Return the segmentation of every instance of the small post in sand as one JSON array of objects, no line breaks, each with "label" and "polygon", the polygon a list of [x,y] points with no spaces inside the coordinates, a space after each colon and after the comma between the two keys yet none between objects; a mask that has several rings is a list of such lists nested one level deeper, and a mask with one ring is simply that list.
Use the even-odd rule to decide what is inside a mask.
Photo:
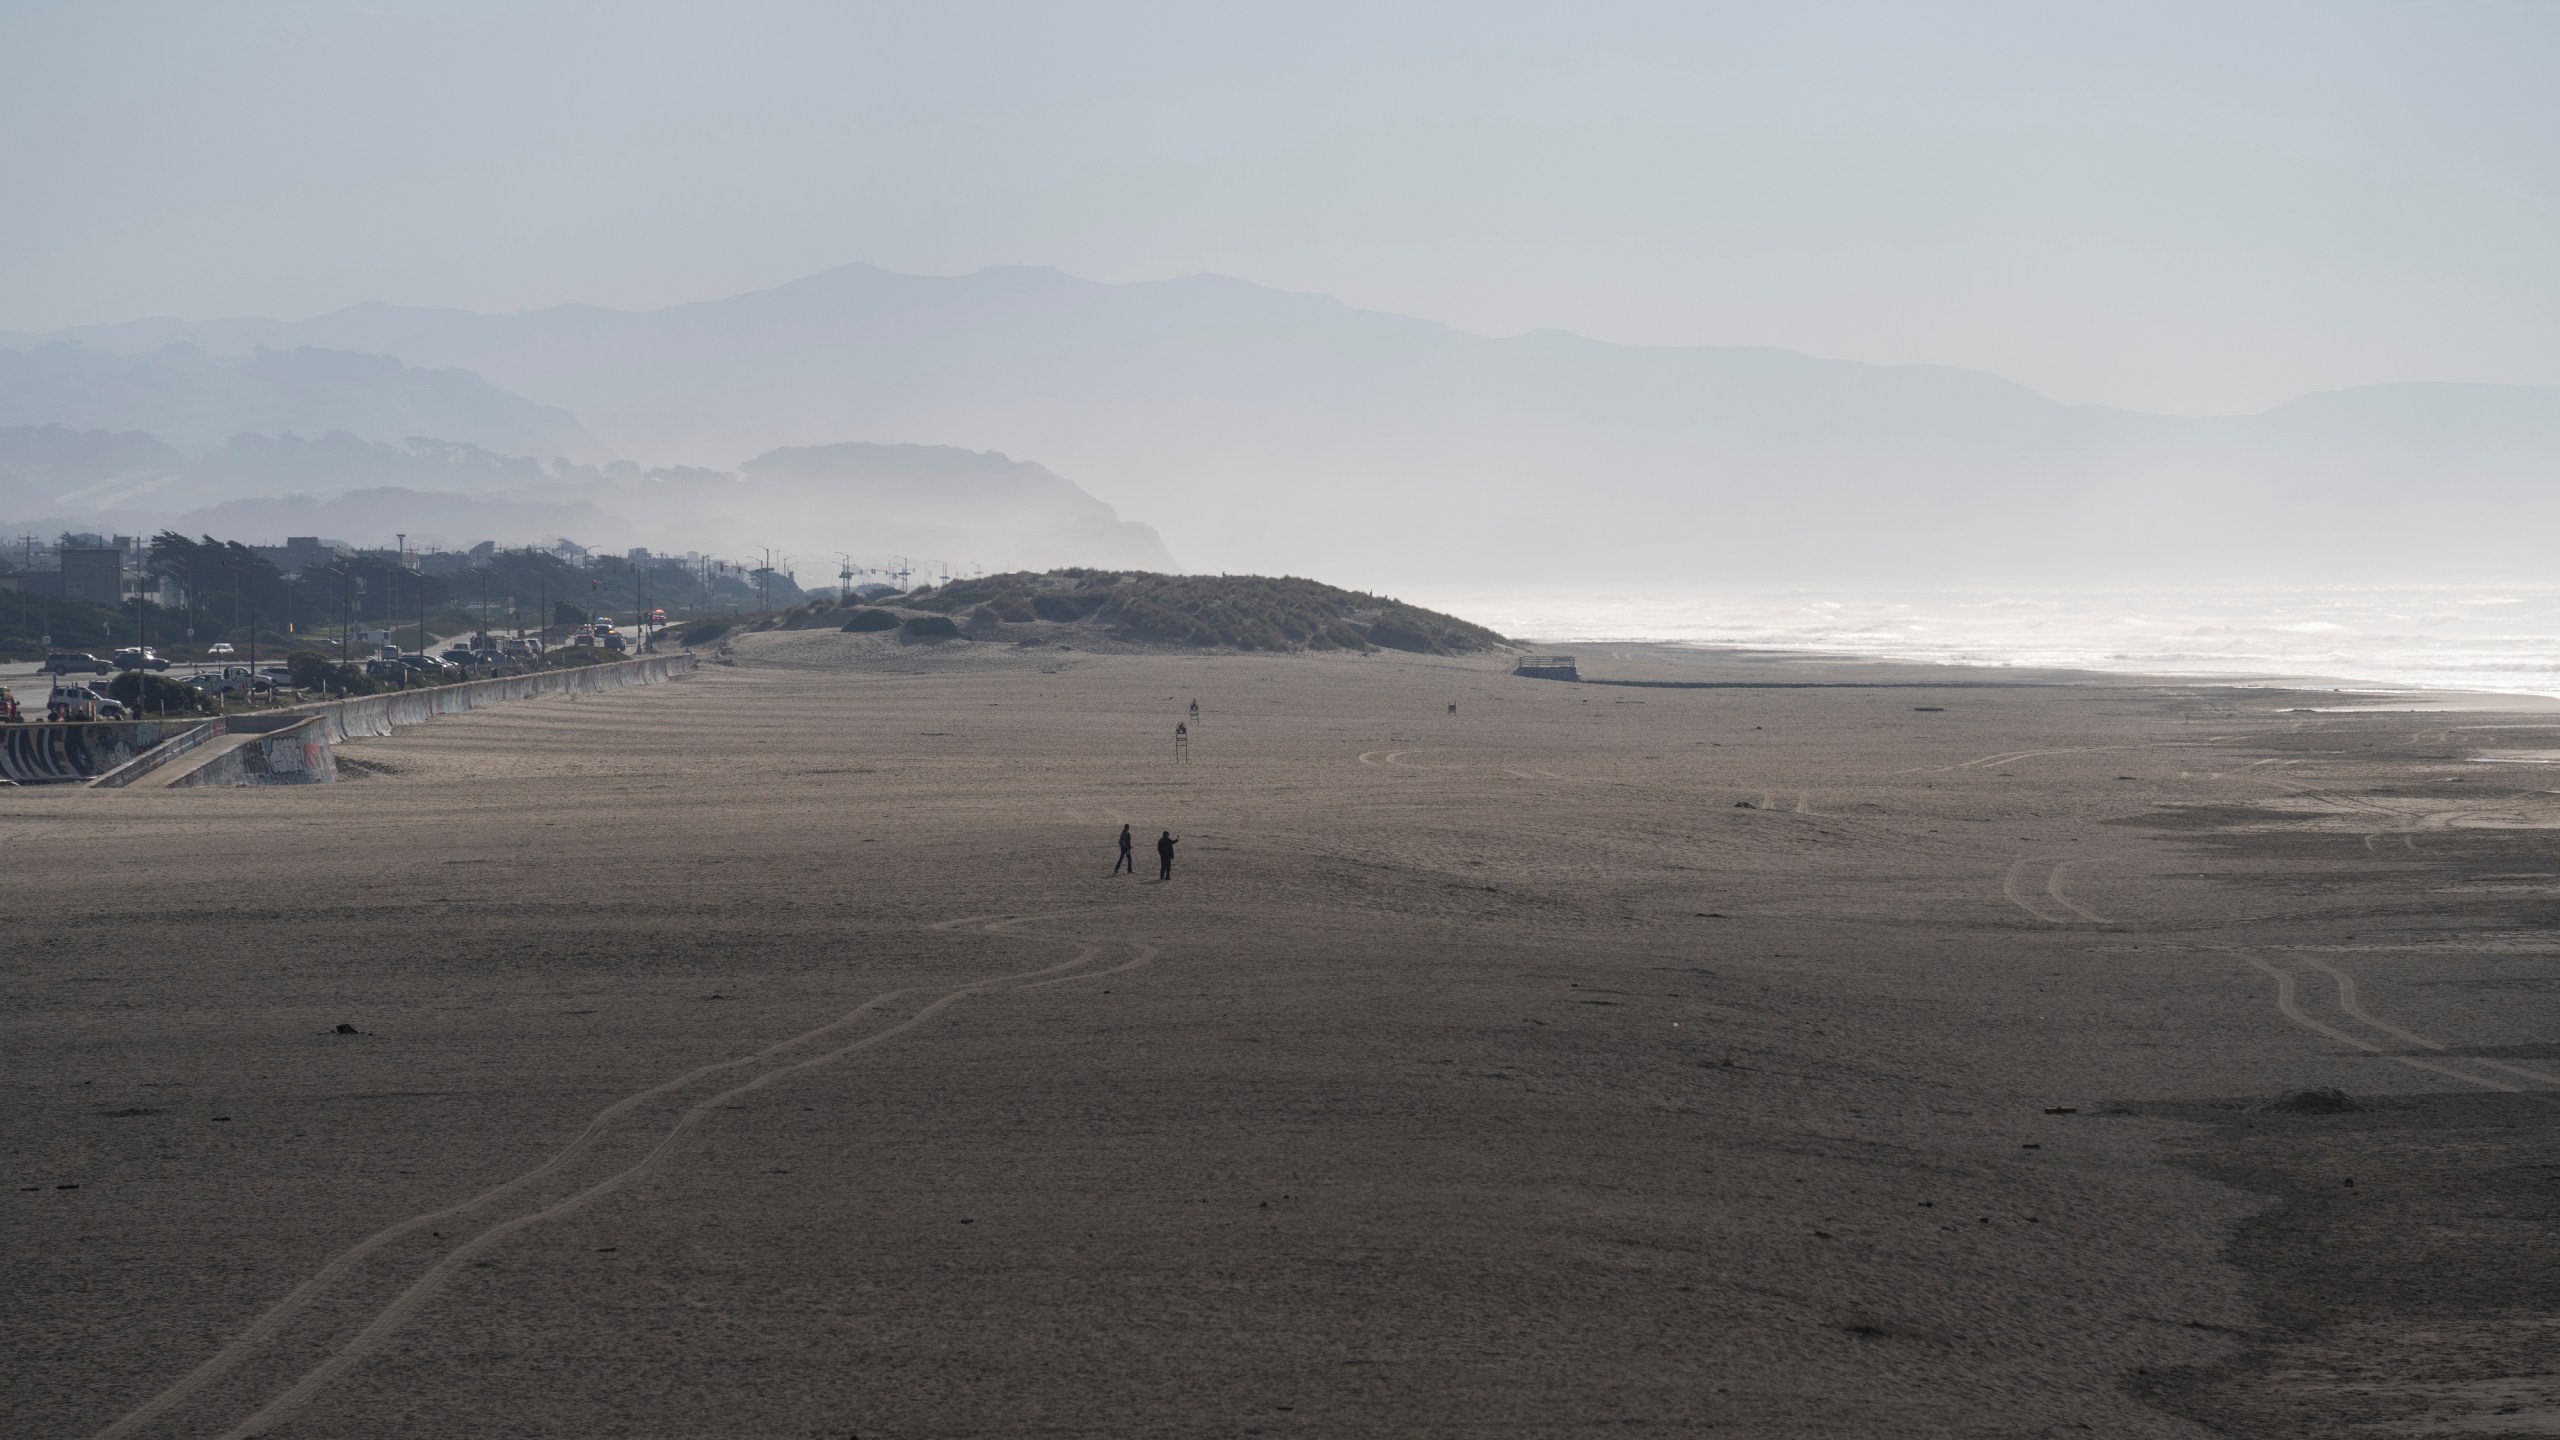
[{"label": "small post in sand", "polygon": [[1174,757],[1177,763],[1187,762],[1189,749],[1189,733],[1186,723],[1178,721],[1174,734]]}]

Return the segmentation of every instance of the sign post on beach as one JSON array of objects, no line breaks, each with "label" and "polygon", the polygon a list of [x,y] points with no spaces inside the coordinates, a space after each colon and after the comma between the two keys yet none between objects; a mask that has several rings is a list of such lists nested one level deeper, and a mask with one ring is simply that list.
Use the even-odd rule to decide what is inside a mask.
[{"label": "sign post on beach", "polygon": [[1177,763],[1188,762],[1189,736],[1187,723],[1178,721],[1174,733],[1174,753]]}]

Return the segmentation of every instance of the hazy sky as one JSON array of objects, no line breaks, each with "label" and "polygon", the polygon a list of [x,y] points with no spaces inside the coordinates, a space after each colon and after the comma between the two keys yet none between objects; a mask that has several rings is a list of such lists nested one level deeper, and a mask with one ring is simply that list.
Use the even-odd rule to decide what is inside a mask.
[{"label": "hazy sky", "polygon": [[0,329],[149,316],[306,315],[365,299],[504,310],[573,301],[639,308],[754,288],[854,259],[927,274],[1028,262],[1110,281],[1215,271],[1498,334],[1550,326],[1631,343],[1773,344],[1847,358],[1979,365],[2063,398],[2181,411],[2253,410],[2313,388],[2410,378],[2560,382],[2560,4],[2101,4],[1237,5],[484,4],[251,0],[161,5],[0,1]]}]

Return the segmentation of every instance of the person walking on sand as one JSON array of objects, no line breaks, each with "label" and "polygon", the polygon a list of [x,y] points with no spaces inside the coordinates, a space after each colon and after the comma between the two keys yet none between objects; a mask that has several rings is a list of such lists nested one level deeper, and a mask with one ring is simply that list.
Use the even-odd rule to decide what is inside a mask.
[{"label": "person walking on sand", "polygon": [[1125,823],[1118,837],[1118,856],[1112,875],[1116,877],[1124,868],[1134,875],[1133,841],[1130,825]]},{"label": "person walking on sand", "polygon": [[1169,882],[1173,865],[1175,846],[1179,843],[1168,831],[1164,831],[1156,843],[1156,848],[1160,864],[1160,882]]}]

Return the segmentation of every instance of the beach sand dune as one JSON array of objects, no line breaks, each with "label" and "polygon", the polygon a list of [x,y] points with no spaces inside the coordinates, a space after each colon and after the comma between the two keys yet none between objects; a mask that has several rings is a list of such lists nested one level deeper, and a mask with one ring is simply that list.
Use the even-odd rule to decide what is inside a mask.
[{"label": "beach sand dune", "polygon": [[[2550,714],[2297,713],[2302,696],[2121,680],[1983,689],[1984,674],[1617,647],[1584,654],[1586,676],[1896,682],[1897,689],[1647,689],[1517,680],[1490,658],[1123,656],[956,646],[930,654],[813,632],[753,637],[681,685],[496,708],[356,745],[346,784],[259,792],[0,793],[6,886],[0,1433],[20,1436],[1832,1436],[2420,1434],[2560,1417],[2549,1369],[2560,801],[2537,766],[2469,761],[2560,746]],[[1107,875],[1123,822],[1140,837],[1142,877]],[[1182,838],[1170,884],[1142,860],[1159,830]]]}]

